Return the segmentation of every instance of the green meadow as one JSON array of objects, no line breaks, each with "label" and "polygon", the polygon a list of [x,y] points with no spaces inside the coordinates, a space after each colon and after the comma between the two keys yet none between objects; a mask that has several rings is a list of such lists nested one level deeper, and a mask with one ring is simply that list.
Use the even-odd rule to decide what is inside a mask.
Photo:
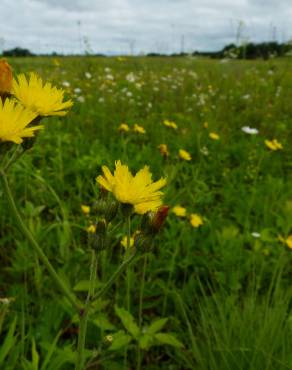
[{"label": "green meadow", "polygon": [[[120,243],[127,235],[129,226],[120,211],[111,225],[106,240],[94,235],[101,219],[95,208],[102,194],[96,179],[105,164],[112,172],[118,159],[134,173],[148,165],[155,181],[163,177],[167,179],[162,203],[169,206],[169,212],[162,228],[152,244],[143,243],[132,262],[119,275],[103,296],[95,300],[90,308],[84,353],[87,370],[279,370],[292,369],[292,181],[292,62],[290,58],[261,61],[214,60],[200,58],[92,57],[37,57],[9,59],[15,75],[33,71],[65,92],[75,104],[66,116],[43,119],[44,129],[38,132],[35,143],[9,169],[9,183],[24,223],[39,244],[65,285],[84,303],[89,289],[103,289],[130,250]],[[0,370],[75,370],[79,326],[78,314],[56,284],[13,217],[0,181]],[[141,216],[132,215],[130,233],[140,229]],[[96,255],[95,280],[90,279],[91,251]],[[185,209],[181,214],[175,213],[177,205]],[[189,155],[189,160],[179,154],[184,149]]]}]

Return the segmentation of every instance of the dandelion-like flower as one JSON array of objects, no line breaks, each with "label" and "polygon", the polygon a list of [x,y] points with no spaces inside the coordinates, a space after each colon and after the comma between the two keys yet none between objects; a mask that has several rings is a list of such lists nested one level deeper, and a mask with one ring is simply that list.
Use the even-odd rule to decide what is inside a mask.
[{"label": "dandelion-like flower", "polygon": [[137,124],[134,124],[134,126],[133,131],[140,134],[145,134],[146,132],[146,130],[144,129],[145,128]]},{"label": "dandelion-like flower", "polygon": [[120,132],[129,132],[130,130],[129,126],[127,126],[129,125],[125,123],[121,123],[118,129]]},{"label": "dandelion-like flower", "polygon": [[35,73],[31,73],[29,79],[27,80],[24,74],[18,75],[17,80],[19,81],[13,80],[13,86],[12,93],[19,101],[22,105],[31,110],[40,116],[63,116],[67,114],[67,110],[74,104],[71,100],[64,102],[64,91],[53,86],[48,82],[44,84],[41,78],[36,75]]},{"label": "dandelion-like flower", "polygon": [[166,179],[162,178],[156,182],[152,182],[152,176],[147,165],[134,176],[130,173],[128,166],[122,164],[119,159],[115,164],[115,170],[113,175],[108,168],[109,167],[103,166],[102,168],[104,176],[98,176],[96,181],[104,188],[113,194],[118,201],[124,204],[128,204],[133,206],[136,213],[140,214],[144,214],[150,211],[155,211],[162,203],[161,198],[163,194],[160,190],[166,183]]},{"label": "dandelion-like flower", "polygon": [[178,217],[186,217],[187,213],[187,212],[186,208],[183,207],[179,205],[178,205],[174,207],[173,206],[172,212]]},{"label": "dandelion-like flower", "polygon": [[190,222],[191,224],[194,228],[198,228],[199,226],[203,225],[203,219],[197,214],[191,214],[190,217]]},{"label": "dandelion-like flower", "polygon": [[265,144],[269,149],[273,151],[282,150],[283,148],[282,144],[280,142],[279,143],[277,139],[272,139],[274,140],[265,140]]},{"label": "dandelion-like flower", "polygon": [[0,141],[10,141],[20,145],[23,141],[23,138],[29,137],[33,137],[35,131],[40,129],[44,126],[35,126],[27,127],[37,116],[35,113],[25,108],[19,104],[13,101],[6,99],[4,103],[0,102]]},{"label": "dandelion-like flower", "polygon": [[211,132],[210,134],[209,132],[209,137],[213,140],[219,140],[220,138],[218,134],[213,132]]},{"label": "dandelion-like flower", "polygon": [[164,120],[163,123],[166,127],[173,128],[171,129],[177,130],[177,128],[178,128],[176,123],[172,121],[166,120]]},{"label": "dandelion-like flower", "polygon": [[183,149],[180,149],[179,152],[179,157],[183,160],[190,161],[192,158],[190,154],[190,153]]},{"label": "dandelion-like flower", "polygon": [[161,155],[166,158],[169,157],[169,152],[168,148],[166,144],[160,144],[158,147],[159,150]]}]

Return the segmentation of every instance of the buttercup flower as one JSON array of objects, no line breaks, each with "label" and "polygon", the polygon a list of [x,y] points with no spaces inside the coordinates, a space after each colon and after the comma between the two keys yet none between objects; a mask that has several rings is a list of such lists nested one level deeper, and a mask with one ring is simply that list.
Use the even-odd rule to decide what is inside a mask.
[{"label": "buttercup flower", "polygon": [[34,131],[41,129],[44,126],[36,126],[26,127],[38,116],[33,112],[25,108],[19,104],[8,99],[3,103],[0,98],[0,141],[10,141],[20,145],[23,141],[23,138],[28,137],[34,137]]},{"label": "buttercup flower", "polygon": [[275,139],[271,140],[265,140],[265,144],[270,150],[275,151],[283,149],[283,148],[282,144]]},{"label": "buttercup flower", "polygon": [[11,66],[3,59],[1,59],[0,62],[0,95],[3,94],[8,94],[11,92],[12,88],[12,83],[13,79],[12,70]]},{"label": "buttercup flower", "polygon": [[141,126],[137,124],[134,124],[134,126],[133,131],[137,133],[144,134],[146,133],[145,129]]},{"label": "buttercup flower", "polygon": [[178,205],[174,207],[173,206],[172,212],[178,217],[186,217],[187,213],[187,212],[186,208],[183,207],[179,205]]},{"label": "buttercup flower", "polygon": [[63,116],[67,114],[67,109],[71,107],[73,104],[71,100],[63,102],[64,96],[64,91],[52,86],[51,83],[47,83],[43,84],[43,80],[34,73],[31,73],[28,81],[23,73],[17,76],[18,81],[14,80],[12,92],[22,105],[31,110],[40,116]]},{"label": "buttercup flower", "polygon": [[211,132],[210,134],[209,132],[209,137],[213,140],[219,140],[220,139],[219,135],[213,132]]},{"label": "buttercup flower", "polygon": [[190,217],[190,221],[191,225],[195,228],[197,228],[202,225],[203,225],[203,221],[201,217],[197,214],[191,214]]},{"label": "buttercup flower", "polygon": [[192,159],[191,155],[186,150],[182,149],[180,149],[179,152],[179,157],[184,160],[189,161]]},{"label": "buttercup flower", "polygon": [[108,168],[109,167],[103,166],[102,168],[104,176],[98,176],[96,181],[104,188],[113,194],[118,201],[125,204],[129,204],[134,206],[134,211],[139,214],[144,214],[150,211],[155,211],[162,203],[161,198],[163,194],[160,190],[166,183],[166,179],[162,178],[156,182],[152,182],[152,176],[147,165],[134,176],[131,173],[126,165],[122,165],[119,159],[115,164],[115,170],[113,175]]}]

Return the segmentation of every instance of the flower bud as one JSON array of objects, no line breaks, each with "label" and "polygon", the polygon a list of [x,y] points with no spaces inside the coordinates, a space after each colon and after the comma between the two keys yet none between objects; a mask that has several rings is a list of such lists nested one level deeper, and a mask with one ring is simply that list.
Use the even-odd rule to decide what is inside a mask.
[{"label": "flower bud", "polygon": [[100,251],[101,251],[107,248],[108,243],[107,236],[107,224],[105,219],[100,219],[94,226],[95,230],[92,232],[88,233],[88,240],[90,244],[95,250]]},{"label": "flower bud", "polygon": [[5,101],[6,96],[10,95],[12,88],[13,77],[12,70],[11,66],[3,59],[1,59],[0,62],[0,95]]},{"label": "flower bud", "polygon": [[143,216],[141,224],[141,228],[144,234],[152,234],[154,235],[158,233],[163,225],[164,222],[168,214],[169,208],[168,206],[164,205],[160,206],[156,212],[149,212]]},{"label": "flower bud", "polygon": [[146,253],[152,251],[153,247],[154,247],[153,240],[153,235],[149,234],[139,233],[135,236],[134,243],[134,245],[135,249],[139,252]]}]

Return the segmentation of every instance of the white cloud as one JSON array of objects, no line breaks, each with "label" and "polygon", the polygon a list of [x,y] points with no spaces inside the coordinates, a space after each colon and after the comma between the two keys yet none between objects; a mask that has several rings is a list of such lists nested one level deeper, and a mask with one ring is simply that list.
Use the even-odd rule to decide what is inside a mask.
[{"label": "white cloud", "polygon": [[92,49],[96,52],[129,52],[131,48],[138,52],[143,51],[170,52],[179,51],[183,46],[185,50],[214,50],[219,49],[227,43],[235,41],[236,35],[239,29],[242,39],[259,41],[268,40],[275,37],[280,41],[289,39],[292,35],[288,24],[292,14],[291,0],[132,0],[0,0],[0,39],[5,39],[4,48],[9,48],[17,46],[26,47],[37,52],[50,52],[54,50],[68,53],[85,51],[84,37],[88,39]]}]

